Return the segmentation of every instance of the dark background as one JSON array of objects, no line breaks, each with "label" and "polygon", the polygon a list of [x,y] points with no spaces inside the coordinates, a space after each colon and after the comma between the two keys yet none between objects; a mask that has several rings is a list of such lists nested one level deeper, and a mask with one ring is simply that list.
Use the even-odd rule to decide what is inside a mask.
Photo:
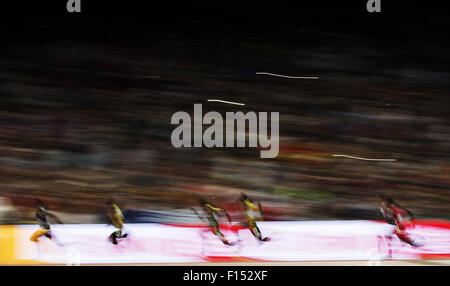
[{"label": "dark background", "polygon": [[[19,211],[18,221],[28,220],[33,197],[41,197],[53,210],[65,213],[75,222],[85,222],[75,215],[98,213],[106,197],[113,196],[126,208],[162,211],[185,210],[194,205],[199,196],[212,197],[230,206],[240,192],[245,191],[261,199],[266,207],[266,219],[342,219],[377,218],[375,194],[387,194],[403,203],[421,218],[449,218],[449,148],[450,138],[449,115],[449,24],[447,7],[437,1],[382,1],[382,13],[367,13],[365,1],[157,1],[106,1],[82,0],[82,13],[67,13],[65,0],[51,1],[17,1],[2,6],[0,61],[0,167],[1,196],[9,198]],[[193,103],[203,103],[205,110],[231,111],[236,109],[220,104],[205,104],[208,97],[247,103],[243,111],[280,111],[280,156],[272,160],[259,160],[259,151],[252,149],[200,149],[178,150],[170,145],[170,116],[179,109],[193,113]],[[397,163],[379,163],[333,158],[336,153],[378,158],[398,158]],[[258,71],[301,76],[320,76],[319,81],[303,81],[257,76]]]}]

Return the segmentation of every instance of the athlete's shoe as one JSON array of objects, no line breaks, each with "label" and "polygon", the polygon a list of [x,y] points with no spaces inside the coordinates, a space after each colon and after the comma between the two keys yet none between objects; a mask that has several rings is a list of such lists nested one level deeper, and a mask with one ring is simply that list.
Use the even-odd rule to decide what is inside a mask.
[{"label": "athlete's shoe", "polygon": [[237,243],[235,242],[230,242],[227,240],[222,240],[222,242],[226,245],[231,246],[233,246]]},{"label": "athlete's shoe", "polygon": [[411,245],[416,248],[421,247],[424,245],[423,243],[413,242],[412,241]]},{"label": "athlete's shoe", "polygon": [[109,238],[110,242],[111,242],[115,245],[119,244],[118,243],[114,233],[113,234],[109,236]]}]

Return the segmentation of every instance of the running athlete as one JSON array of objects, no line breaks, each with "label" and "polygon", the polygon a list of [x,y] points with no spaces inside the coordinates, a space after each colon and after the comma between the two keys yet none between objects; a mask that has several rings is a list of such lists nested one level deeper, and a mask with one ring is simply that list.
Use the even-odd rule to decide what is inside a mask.
[{"label": "running athlete", "polygon": [[[389,198],[379,195],[378,200],[380,204],[380,211],[386,222],[390,224],[395,226],[393,233],[402,241],[414,247],[419,247],[423,245],[418,243],[412,239],[407,231],[407,227],[415,227],[414,220],[415,220],[413,215],[410,211],[403,208],[393,200]],[[392,238],[392,234],[387,236],[388,243],[389,247],[389,257],[392,257],[391,242]]]},{"label": "running athlete", "polygon": [[107,202],[107,214],[111,220],[111,224],[118,229],[112,233],[109,237],[109,240],[115,245],[119,244],[118,243],[117,239],[121,238],[125,238],[129,235],[127,234],[122,234],[122,232],[124,221],[124,217],[121,210],[115,202],[112,199]]},{"label": "running athlete", "polygon": [[43,236],[47,237],[48,239],[52,240],[59,246],[63,246],[56,238],[51,232],[51,228],[47,218],[49,217],[57,223],[62,224],[64,223],[55,215],[49,212],[46,208],[42,201],[38,199],[35,200],[37,207],[35,213],[35,217],[38,222],[40,229],[35,231],[30,237],[30,241],[35,242],[38,250],[38,258],[40,255],[39,238]]},{"label": "running athlete", "polygon": [[244,226],[249,228],[254,237],[255,237],[260,241],[268,241],[271,239],[268,237],[263,238],[261,232],[258,227],[256,223],[256,219],[255,217],[259,211],[261,219],[263,215],[262,213],[262,209],[260,201],[256,202],[248,197],[245,193],[241,193],[240,198],[236,202],[242,207],[244,215]]},{"label": "running athlete", "polygon": [[200,206],[205,214],[202,217],[193,207],[193,210],[198,217],[203,220],[206,216],[207,222],[208,220],[209,227],[213,234],[216,236],[226,245],[232,246],[234,243],[228,241],[222,233],[221,233],[218,221],[217,221],[216,217],[219,213],[218,212],[220,211],[224,213],[227,217],[230,223],[231,223],[231,218],[227,211],[223,208],[216,207],[214,206],[210,203],[203,199],[200,199],[199,202]]}]

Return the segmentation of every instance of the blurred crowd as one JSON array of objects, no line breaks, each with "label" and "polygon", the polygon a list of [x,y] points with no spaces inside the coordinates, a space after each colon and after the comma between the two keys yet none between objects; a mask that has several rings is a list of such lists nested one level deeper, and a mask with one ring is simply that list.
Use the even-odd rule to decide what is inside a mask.
[{"label": "blurred crowd", "polygon": [[[106,200],[112,196],[123,209],[191,214],[200,197],[223,204],[235,217],[239,215],[234,203],[242,191],[261,200],[266,220],[363,219],[377,219],[376,194],[392,197],[420,218],[450,219],[450,131],[448,54],[443,53],[438,45],[395,47],[367,36],[296,29],[287,32],[273,28],[270,39],[257,33],[227,34],[210,32],[195,36],[176,33],[144,33],[128,35],[129,41],[104,41],[94,37],[78,42],[57,39],[27,44],[9,43],[0,57],[0,199],[1,223],[25,223],[33,221],[34,198],[39,198],[65,221],[75,223],[92,223],[100,221]],[[280,152],[276,159],[260,159],[259,150],[249,148],[174,148],[169,139],[175,126],[169,123],[173,112],[184,111],[193,114],[193,103],[203,103],[203,113],[214,110],[224,115],[227,111],[280,112]],[[289,79],[255,74],[265,72],[299,76],[319,76],[318,80]],[[388,158],[396,161],[379,162],[332,156],[339,154],[367,158]],[[246,103],[242,107],[206,101],[211,98]]]}]

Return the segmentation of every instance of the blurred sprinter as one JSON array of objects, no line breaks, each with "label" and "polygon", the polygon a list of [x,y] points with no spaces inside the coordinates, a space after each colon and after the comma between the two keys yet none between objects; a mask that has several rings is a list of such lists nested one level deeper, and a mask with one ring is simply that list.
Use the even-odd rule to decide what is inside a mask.
[{"label": "blurred sprinter", "polygon": [[263,238],[261,232],[256,223],[256,216],[258,215],[262,218],[262,207],[260,201],[255,201],[249,198],[245,193],[241,193],[241,195],[237,202],[240,205],[244,215],[244,224],[243,222],[244,227],[248,227],[255,238],[263,242],[271,240],[267,237]]},{"label": "blurred sprinter", "polygon": [[36,244],[38,252],[38,258],[41,254],[40,252],[39,239],[43,236],[47,237],[48,239],[52,240],[59,246],[63,246],[56,238],[52,233],[50,224],[47,218],[50,218],[57,223],[62,224],[64,223],[55,215],[48,211],[46,207],[42,201],[38,199],[35,200],[37,207],[35,213],[35,217],[40,227],[40,229],[36,231],[31,235],[30,240]]},{"label": "blurred sprinter", "polygon": [[116,245],[118,244],[118,240],[116,239],[125,238],[129,235],[125,234],[127,233],[123,234],[122,233],[124,222],[124,217],[122,211],[114,201],[115,200],[111,199],[107,202],[107,215],[109,216],[111,223],[117,230],[112,233],[109,237],[110,242]]},{"label": "blurred sprinter", "polygon": [[199,199],[199,204],[203,211],[204,215],[200,215],[193,207],[193,210],[200,219],[202,220],[206,219],[208,223],[209,227],[207,231],[211,231],[216,236],[226,245],[230,245],[231,247],[234,243],[228,241],[220,230],[220,227],[217,218],[218,214],[219,216],[219,211],[223,213],[227,216],[229,222],[231,223],[231,218],[227,211],[223,208],[220,208],[215,206],[203,199]]},{"label": "blurred sprinter", "polygon": [[394,233],[402,242],[409,244],[414,247],[421,247],[422,245],[412,239],[410,234],[407,229],[415,227],[414,217],[411,211],[407,210],[394,201],[393,199],[379,195],[377,198],[380,204],[380,211],[382,215],[386,222],[394,226],[393,233],[386,236],[388,247],[388,258],[392,258],[392,241]]}]

